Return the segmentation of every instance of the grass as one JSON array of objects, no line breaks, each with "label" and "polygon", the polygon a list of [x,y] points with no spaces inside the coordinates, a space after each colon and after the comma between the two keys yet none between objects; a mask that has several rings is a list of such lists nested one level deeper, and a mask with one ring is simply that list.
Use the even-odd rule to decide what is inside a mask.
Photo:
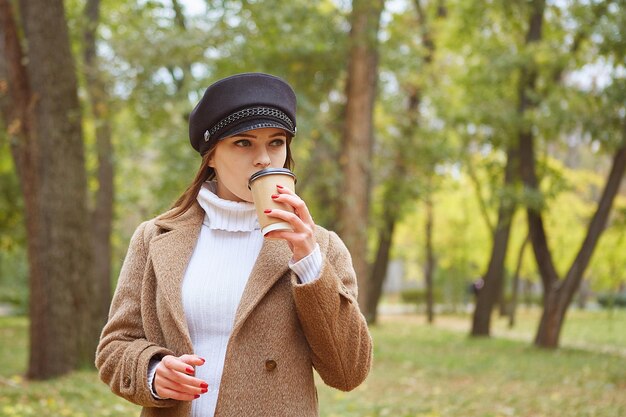
[{"label": "grass", "polygon": [[[379,324],[371,329],[376,344],[374,368],[367,381],[353,392],[345,393],[328,388],[319,382],[320,411],[322,417],[372,417],[377,416],[410,417],[559,417],[617,417],[626,416],[626,356],[619,351],[626,347],[626,312],[616,312],[610,324],[605,313],[577,312],[569,316],[563,336],[565,347],[554,351],[534,349],[524,338],[532,339],[534,313],[522,314],[516,331],[508,331],[500,320],[494,321],[494,334],[505,334],[509,338],[471,339],[460,325],[469,326],[467,317],[452,316],[440,317],[436,326],[432,327],[423,324],[424,318],[416,316],[394,316],[382,317]],[[106,386],[98,381],[95,371],[81,371],[49,382],[29,382],[19,376],[25,371],[27,323],[25,318],[0,318],[0,416],[95,416],[139,416],[138,408],[111,394]]]},{"label": "grass", "polygon": [[[567,314],[560,341],[561,346],[586,350],[611,352],[619,354],[626,355],[626,309],[588,311],[572,308]],[[508,329],[508,318],[504,317],[498,318],[494,315],[492,322],[492,333],[495,337],[519,340],[531,343],[534,339],[540,318],[541,311],[537,308],[521,308],[517,315],[516,326],[512,329]],[[471,316],[467,314],[441,316],[436,318],[436,326],[468,333],[471,326]]]}]

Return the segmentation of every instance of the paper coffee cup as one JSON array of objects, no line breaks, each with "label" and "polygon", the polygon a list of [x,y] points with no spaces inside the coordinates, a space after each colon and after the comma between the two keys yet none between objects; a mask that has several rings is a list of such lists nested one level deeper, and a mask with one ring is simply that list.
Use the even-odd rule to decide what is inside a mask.
[{"label": "paper coffee cup", "polygon": [[280,209],[294,213],[293,207],[287,204],[277,202],[270,197],[278,193],[277,186],[278,184],[295,192],[295,183],[296,179],[295,174],[288,169],[284,168],[267,168],[253,174],[249,179],[248,186],[251,190],[253,195],[253,200],[261,227],[261,231],[264,236],[268,233],[275,230],[293,230],[289,223],[277,218],[267,216],[263,211],[267,209]]}]

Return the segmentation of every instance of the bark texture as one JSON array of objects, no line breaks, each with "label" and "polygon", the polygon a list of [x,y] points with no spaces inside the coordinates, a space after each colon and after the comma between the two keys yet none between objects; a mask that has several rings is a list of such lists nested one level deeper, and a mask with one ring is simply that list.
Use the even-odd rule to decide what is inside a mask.
[{"label": "bark texture", "polygon": [[[3,112],[13,144],[12,148],[25,201],[29,259],[30,317],[30,351],[27,377],[41,379],[56,376],[72,370],[81,363],[82,336],[88,321],[83,314],[91,301],[89,288],[91,256],[88,231],[88,218],[80,107],[77,95],[77,84],[62,0],[23,0],[19,1],[24,39],[20,39],[14,11],[7,0],[0,0],[0,10],[4,48],[10,83],[11,112]],[[24,54],[21,44],[27,45],[28,54]]]},{"label": "bark texture", "polygon": [[98,162],[97,175],[98,188],[95,197],[95,204],[91,211],[91,231],[93,270],[93,279],[91,283],[91,292],[97,297],[90,305],[90,326],[86,328],[84,349],[86,358],[96,349],[102,327],[106,322],[112,295],[111,286],[111,261],[112,251],[110,239],[112,230],[114,191],[114,166],[113,161],[114,155],[112,143],[112,130],[110,116],[109,99],[105,85],[100,72],[96,48],[97,30],[100,18],[100,0],[88,0],[84,8],[85,26],[83,34],[83,55],[86,84],[92,115],[94,120],[97,158]]},{"label": "bark texture", "polygon": [[345,111],[345,121],[340,162],[342,167],[343,181],[339,214],[341,235],[351,253],[359,282],[359,303],[367,317],[367,300],[369,271],[367,256],[367,227],[369,216],[371,173],[371,161],[373,142],[373,109],[376,92],[378,68],[377,36],[384,0],[354,0],[351,19],[350,50],[346,91],[347,100]]}]

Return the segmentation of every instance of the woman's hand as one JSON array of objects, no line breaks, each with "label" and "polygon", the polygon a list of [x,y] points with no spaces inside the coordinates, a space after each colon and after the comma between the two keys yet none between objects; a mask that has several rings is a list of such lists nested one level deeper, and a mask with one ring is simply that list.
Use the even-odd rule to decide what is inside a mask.
[{"label": "woman's hand", "polygon": [[199,366],[203,365],[205,360],[195,355],[184,355],[177,357],[170,355],[166,355],[161,361],[157,367],[153,383],[155,392],[159,397],[185,401],[191,401],[197,398],[208,390],[208,384],[204,381],[193,376],[195,373],[193,366]]},{"label": "woman's hand", "polygon": [[267,216],[281,219],[289,223],[292,227],[293,231],[282,230],[272,231],[268,233],[267,237],[274,238],[285,239],[293,253],[293,261],[296,262],[310,254],[314,250],[316,242],[314,234],[315,228],[315,224],[304,201],[288,188],[277,185],[277,193],[272,196],[274,201],[286,204],[294,208],[294,213],[279,209],[267,210],[265,212]]}]

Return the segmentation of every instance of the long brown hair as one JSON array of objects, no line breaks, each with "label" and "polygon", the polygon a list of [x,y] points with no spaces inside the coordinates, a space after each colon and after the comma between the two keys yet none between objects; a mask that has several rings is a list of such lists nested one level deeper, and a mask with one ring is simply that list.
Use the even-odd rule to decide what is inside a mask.
[{"label": "long brown hair", "polygon": [[[193,181],[176,201],[173,205],[172,210],[161,217],[163,219],[173,219],[179,217],[190,209],[196,200],[196,198],[204,182],[214,180],[216,176],[215,169],[209,166],[209,161],[215,149],[217,142],[202,155],[202,159],[200,167]],[[288,134],[287,141],[287,145],[286,160],[283,168],[293,169],[294,163],[290,148],[291,141],[293,137]]]}]

